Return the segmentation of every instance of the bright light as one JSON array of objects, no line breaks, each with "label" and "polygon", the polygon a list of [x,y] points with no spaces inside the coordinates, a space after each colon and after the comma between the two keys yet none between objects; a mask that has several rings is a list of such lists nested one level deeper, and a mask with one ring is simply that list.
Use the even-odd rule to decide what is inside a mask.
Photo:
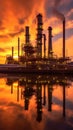
[{"label": "bright light", "polygon": [[18,59],[18,55],[14,55],[14,57],[13,55],[14,59]]}]

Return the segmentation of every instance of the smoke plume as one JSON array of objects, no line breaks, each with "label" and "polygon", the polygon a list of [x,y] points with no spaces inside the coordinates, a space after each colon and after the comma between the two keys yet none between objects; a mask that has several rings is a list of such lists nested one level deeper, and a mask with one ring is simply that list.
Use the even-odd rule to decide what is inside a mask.
[{"label": "smoke plume", "polygon": [[56,7],[58,7],[61,1],[62,0],[55,0],[54,5],[53,11],[55,16],[60,19],[63,20],[65,20],[65,18],[63,14],[56,9]]}]

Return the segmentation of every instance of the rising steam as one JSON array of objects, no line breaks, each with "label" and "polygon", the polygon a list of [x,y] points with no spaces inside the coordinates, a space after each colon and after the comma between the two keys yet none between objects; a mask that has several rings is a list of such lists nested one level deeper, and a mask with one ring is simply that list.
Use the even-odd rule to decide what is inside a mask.
[{"label": "rising steam", "polygon": [[60,4],[61,0],[55,0],[54,5],[53,11],[55,16],[60,19],[63,20],[65,20],[65,18],[63,14],[56,9],[56,7]]}]

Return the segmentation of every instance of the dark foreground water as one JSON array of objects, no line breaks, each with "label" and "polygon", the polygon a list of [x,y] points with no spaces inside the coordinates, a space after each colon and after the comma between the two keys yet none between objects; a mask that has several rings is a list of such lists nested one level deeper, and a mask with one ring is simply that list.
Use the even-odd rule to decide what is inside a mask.
[{"label": "dark foreground water", "polygon": [[38,75],[23,75],[25,76],[19,75],[1,75],[0,73],[0,130],[73,130],[73,81],[72,83],[73,79],[72,76],[68,77],[64,76],[50,76],[46,75],[42,76]]}]

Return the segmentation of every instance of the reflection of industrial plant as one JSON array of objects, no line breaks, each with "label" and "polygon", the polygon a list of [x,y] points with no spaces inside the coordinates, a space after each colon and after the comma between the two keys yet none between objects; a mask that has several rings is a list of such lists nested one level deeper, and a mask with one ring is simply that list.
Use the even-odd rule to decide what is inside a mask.
[{"label": "reflection of industrial plant", "polygon": [[[16,81],[18,83],[17,88],[17,101],[21,100],[19,98],[20,96],[19,95],[21,94],[21,99],[24,99],[24,109],[27,110],[29,109],[30,98],[31,99],[34,94],[36,98],[36,106],[37,112],[36,119],[39,123],[42,119],[42,110],[45,105],[46,107],[47,102],[48,103],[48,107],[47,109],[49,112],[52,111],[52,106],[53,100],[52,102],[53,94],[54,89],[57,89],[53,86],[57,85],[55,86],[61,85],[61,86],[63,90],[63,117],[65,117],[65,102],[66,98],[65,94],[66,96],[65,91],[67,86],[68,87],[70,86],[70,82],[67,77],[50,76],[45,76],[47,75],[42,76],[38,75],[27,75],[22,77],[20,76],[21,77],[16,77],[16,75],[13,79],[11,75],[8,79],[7,77],[6,84],[10,86],[11,86],[11,93],[13,93],[13,85]],[[47,89],[47,97],[46,94],[46,87]],[[43,96],[42,93],[42,88],[43,90]]]},{"label": "reflection of industrial plant", "polygon": [[29,26],[26,26],[25,29],[25,45],[23,42],[20,46],[20,38],[18,38],[18,61],[15,61],[14,58],[14,47],[12,47],[12,54],[11,56],[7,56],[6,61],[7,64],[19,64],[21,68],[17,69],[19,68],[14,68],[15,70],[15,72],[19,70],[23,69],[25,73],[28,69],[30,72],[35,71],[37,72],[41,70],[41,71],[45,72],[47,70],[58,72],[56,71],[61,70],[62,73],[63,69],[65,71],[69,70],[69,71],[73,70],[73,67],[68,64],[70,59],[68,58],[70,57],[66,57],[65,52],[65,20],[63,20],[63,50],[62,57],[58,58],[59,57],[55,56],[52,48],[52,28],[50,25],[48,28],[48,47],[46,43],[47,38],[46,40],[46,36],[47,35],[43,34],[43,23],[42,16],[43,15],[39,14],[37,16],[37,32],[36,41],[36,45],[37,46],[33,47],[30,41],[30,39]]}]

